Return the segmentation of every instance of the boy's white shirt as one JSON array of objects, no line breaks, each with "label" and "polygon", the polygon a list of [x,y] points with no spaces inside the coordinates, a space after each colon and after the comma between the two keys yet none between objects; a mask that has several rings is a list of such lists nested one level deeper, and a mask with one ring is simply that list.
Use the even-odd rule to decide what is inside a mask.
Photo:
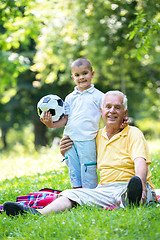
[{"label": "boy's white shirt", "polygon": [[99,129],[99,122],[101,115],[100,109],[102,105],[102,100],[104,93],[103,93],[94,87],[94,85],[90,85],[92,86],[88,89],[82,92],[78,91],[76,86],[73,92],[68,95],[65,99],[65,112],[68,116],[68,121],[66,126],[65,127],[63,136],[68,136],[74,141],[85,141],[94,139],[96,137],[98,129]]}]

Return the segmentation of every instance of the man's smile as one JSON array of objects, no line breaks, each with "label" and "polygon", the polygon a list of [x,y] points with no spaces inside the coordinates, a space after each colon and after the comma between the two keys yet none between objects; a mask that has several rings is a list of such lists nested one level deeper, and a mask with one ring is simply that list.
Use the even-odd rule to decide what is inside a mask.
[{"label": "man's smile", "polygon": [[118,117],[116,116],[108,116],[108,118],[112,119],[116,119]]}]

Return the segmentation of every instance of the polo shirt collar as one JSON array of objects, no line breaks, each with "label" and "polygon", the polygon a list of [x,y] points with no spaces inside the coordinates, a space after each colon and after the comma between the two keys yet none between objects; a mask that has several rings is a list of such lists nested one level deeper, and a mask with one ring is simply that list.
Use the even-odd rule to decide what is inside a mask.
[{"label": "polo shirt collar", "polygon": [[[116,139],[122,136],[124,136],[128,135],[128,132],[130,128],[129,125],[127,126],[121,131],[113,136],[110,140],[111,141]],[[106,128],[105,126],[102,130],[102,136],[106,138],[107,140],[108,138],[106,132]]]},{"label": "polo shirt collar", "polygon": [[93,83],[90,88],[87,89],[82,92],[79,91],[77,86],[75,86],[73,93],[74,94],[82,94],[86,92],[91,93],[95,90]]}]

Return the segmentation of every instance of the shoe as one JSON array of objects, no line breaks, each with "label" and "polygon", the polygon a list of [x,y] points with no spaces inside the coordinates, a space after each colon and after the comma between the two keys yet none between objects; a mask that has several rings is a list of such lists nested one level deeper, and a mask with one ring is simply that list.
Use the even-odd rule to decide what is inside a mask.
[{"label": "shoe", "polygon": [[131,178],[128,184],[127,189],[127,197],[128,203],[130,207],[133,206],[138,206],[140,205],[140,201],[142,196],[142,183],[141,179],[137,176],[135,176]]},{"label": "shoe", "polygon": [[16,216],[20,214],[22,215],[28,213],[35,215],[40,215],[42,214],[35,209],[30,207],[26,207],[16,203],[12,202],[6,202],[5,204],[4,202],[3,209],[9,217],[10,216]]}]

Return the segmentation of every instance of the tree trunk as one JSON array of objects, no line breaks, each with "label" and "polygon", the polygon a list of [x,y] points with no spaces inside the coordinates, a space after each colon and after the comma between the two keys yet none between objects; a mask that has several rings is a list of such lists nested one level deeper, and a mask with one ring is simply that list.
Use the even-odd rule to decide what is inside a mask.
[{"label": "tree trunk", "polygon": [[3,145],[3,149],[7,149],[7,143],[6,139],[7,133],[7,129],[2,127],[1,129],[2,133],[2,139]]},{"label": "tree trunk", "polygon": [[40,122],[39,118],[35,117],[34,120],[33,125],[34,123],[34,129],[35,141],[34,139],[35,148],[38,148],[40,146],[46,146],[48,143],[46,135],[47,129],[47,128],[44,124]]}]

